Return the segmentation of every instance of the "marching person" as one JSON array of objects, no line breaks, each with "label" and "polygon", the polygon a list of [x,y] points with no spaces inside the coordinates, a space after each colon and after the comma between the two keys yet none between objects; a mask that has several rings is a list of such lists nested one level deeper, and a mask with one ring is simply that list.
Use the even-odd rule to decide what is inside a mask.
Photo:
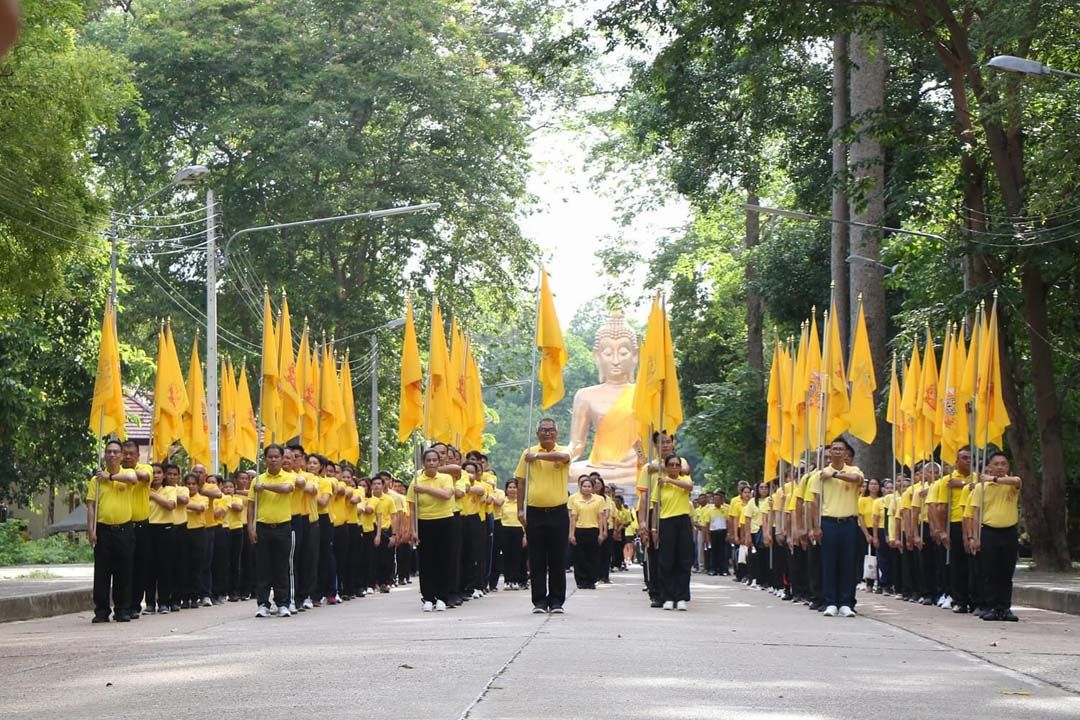
[{"label": "marching person", "polygon": [[839,438],[831,443],[829,450],[830,463],[822,469],[811,491],[814,495],[810,514],[815,517],[820,503],[822,550],[822,591],[826,607],[824,613],[826,617],[851,617],[855,615],[855,557],[858,529],[858,500],[864,479],[862,472],[858,467],[846,464],[847,459],[854,456],[854,450],[847,441]]},{"label": "marching person", "polygon": [[[94,571],[93,594],[95,608],[92,623],[108,623],[111,611],[116,622],[128,622],[130,618],[132,568],[134,549],[134,534],[131,518],[131,494],[137,480],[135,472],[121,467],[122,447],[119,441],[111,440],[106,442],[104,452],[104,468],[91,478],[87,490],[87,524],[88,540],[94,551]],[[110,608],[110,589],[113,603]]]},{"label": "marching person", "polygon": [[371,481],[371,497],[368,501],[368,505],[374,507],[375,531],[372,543],[373,551],[371,565],[371,584],[381,593],[389,593],[394,574],[394,557],[391,542],[393,535],[393,519],[395,510],[393,498],[384,489],[385,478],[377,474]]},{"label": "marching person", "polygon": [[139,448],[135,440],[123,440],[121,467],[134,472],[136,476],[136,483],[131,487],[130,498],[132,509],[132,525],[134,541],[130,603],[128,609],[128,616],[132,619],[138,619],[142,611],[142,604],[147,582],[151,572],[152,553],[150,545],[148,517],[150,510],[149,494],[153,471],[150,465],[139,462]]},{"label": "marching person", "polygon": [[249,538],[256,551],[257,617],[269,617],[271,586],[280,617],[290,617],[289,572],[289,556],[291,549],[291,495],[295,486],[293,475],[283,470],[284,448],[276,443],[266,447],[263,454],[266,470],[257,477],[250,487],[247,526]]},{"label": "marching person", "polygon": [[974,552],[979,555],[985,584],[986,608],[981,616],[983,620],[1016,622],[1018,618],[1011,610],[1013,580],[1018,554],[1018,504],[1023,482],[1019,476],[1009,475],[1009,460],[1003,452],[991,452],[985,468],[969,501],[977,517],[976,527],[978,534],[971,537],[969,542]]},{"label": "marching person", "polygon": [[149,534],[149,545],[151,558],[145,592],[146,612],[166,614],[171,611],[172,594],[173,564],[175,549],[173,514],[176,504],[177,488],[173,485],[166,485],[164,469],[161,465],[153,465],[153,476],[148,494],[149,506],[148,520]]},{"label": "marching person", "polygon": [[448,608],[447,600],[451,591],[451,542],[454,522],[453,501],[455,481],[450,475],[440,472],[441,456],[437,450],[429,448],[422,455],[423,468],[408,487],[406,496],[412,517],[417,518],[417,535],[421,599],[423,612],[444,611]]},{"label": "marching person", "polygon": [[187,486],[181,482],[181,471],[177,464],[167,463],[163,466],[165,477],[165,486],[176,486],[175,506],[172,513],[173,533],[175,551],[173,556],[170,609],[173,613],[189,606],[188,570],[190,547],[187,529],[187,514],[186,507],[189,500],[189,492]]},{"label": "marching person", "polygon": [[185,480],[189,495],[189,500],[186,506],[187,518],[188,563],[186,585],[187,594],[186,601],[186,608],[195,608],[212,605],[209,595],[209,576],[207,572],[207,559],[209,548],[206,524],[206,511],[210,504],[209,499],[200,492],[200,475],[194,471],[188,473]]},{"label": "marching person", "polygon": [[579,589],[596,589],[596,583],[599,578],[599,564],[601,560],[601,549],[606,528],[602,528],[606,505],[605,501],[599,496],[593,494],[593,480],[587,476],[582,476],[579,481],[579,492],[568,502],[569,516],[569,529],[568,542],[574,549],[574,559],[573,564],[575,581]]},{"label": "marching person", "polygon": [[690,499],[693,483],[688,474],[684,474],[686,463],[684,459],[676,455],[669,455],[664,460],[664,472],[656,477],[655,488],[650,491],[650,500],[659,516],[657,538],[660,581],[662,589],[663,609],[685,611],[690,598],[690,583],[693,558],[693,542]]},{"label": "marching person", "polygon": [[557,446],[558,429],[554,419],[544,418],[538,423],[536,435],[539,442],[523,452],[515,471],[515,476],[524,497],[523,506],[519,510],[519,520],[524,527],[527,539],[533,613],[540,614],[544,613],[563,614],[566,595],[566,580],[563,564],[568,544],[569,522],[567,507],[570,456],[565,447]]},{"label": "marching person", "polygon": [[222,485],[223,496],[222,501],[226,511],[226,515],[223,524],[226,531],[226,543],[228,550],[225,590],[228,602],[236,602],[240,600],[241,567],[244,527],[246,515],[244,497],[236,493],[236,482],[232,479],[226,479]]},{"label": "marching person", "polygon": [[524,553],[526,542],[524,531],[518,516],[518,486],[516,480],[511,479],[507,482],[505,490],[505,500],[497,510],[501,515],[501,530],[500,539],[506,590],[517,590],[526,588],[526,570]]}]

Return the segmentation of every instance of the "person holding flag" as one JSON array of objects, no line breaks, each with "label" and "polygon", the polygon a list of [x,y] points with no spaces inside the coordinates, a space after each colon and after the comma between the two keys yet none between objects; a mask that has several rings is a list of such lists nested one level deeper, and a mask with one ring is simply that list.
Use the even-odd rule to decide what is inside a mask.
[{"label": "person holding flag", "polygon": [[[130,607],[134,546],[131,493],[137,481],[135,471],[121,468],[122,446],[119,440],[108,440],[104,450],[104,467],[91,478],[87,490],[87,524],[88,540],[94,551],[94,577],[93,588],[94,612],[93,623],[108,623],[111,610],[117,623],[131,620]],[[112,604],[110,609],[110,587]]]},{"label": "person holding flag", "polygon": [[814,481],[810,491],[817,498],[812,502],[811,516],[820,513],[822,540],[822,592],[825,606],[824,615],[828,617],[851,617],[855,615],[855,557],[858,529],[858,499],[861,493],[864,479],[862,471],[856,466],[848,465],[848,458],[854,458],[854,450],[847,441],[837,437],[831,444],[829,450],[829,464],[823,468]]}]

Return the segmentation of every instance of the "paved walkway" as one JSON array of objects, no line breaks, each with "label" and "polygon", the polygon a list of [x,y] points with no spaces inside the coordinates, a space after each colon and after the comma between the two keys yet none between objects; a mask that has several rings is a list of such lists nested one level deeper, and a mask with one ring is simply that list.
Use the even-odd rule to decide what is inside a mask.
[{"label": "paved walkway", "polygon": [[571,595],[565,616],[532,616],[526,592],[501,592],[447,613],[420,614],[415,586],[286,619],[254,619],[252,602],[143,618],[128,624],[90,625],[90,611],[47,619],[0,624],[0,717],[52,720],[56,717],[143,718],[148,708],[166,709],[171,720],[205,718],[211,709],[233,708],[245,715],[272,720],[308,716],[323,718],[636,718],[775,720],[838,720],[872,714],[875,720],[968,717],[1055,720],[1080,716],[1080,617],[1020,608],[1021,624],[988,623],[878,596],[863,596],[860,618],[830,619],[722,578],[695,577],[690,613],[648,609],[637,573],[615,574],[616,584]]}]

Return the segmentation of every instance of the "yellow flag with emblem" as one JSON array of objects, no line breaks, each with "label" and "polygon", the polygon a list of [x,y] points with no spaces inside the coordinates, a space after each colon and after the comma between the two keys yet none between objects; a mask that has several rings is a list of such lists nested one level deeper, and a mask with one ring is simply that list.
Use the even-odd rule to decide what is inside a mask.
[{"label": "yellow flag with emblem", "polygon": [[237,450],[240,457],[255,462],[257,458],[258,448],[258,429],[253,409],[251,393],[246,370],[246,364],[242,364],[240,371],[237,393],[236,415],[238,424],[237,441]]},{"label": "yellow flag with emblem", "polygon": [[563,374],[563,369],[568,361],[568,354],[555,308],[554,301],[548,282],[548,273],[542,269],[540,276],[540,289],[535,342],[541,353],[539,375],[542,391],[541,408],[546,410],[561,400],[565,393]]},{"label": "yellow flag with emblem", "polygon": [[277,333],[278,347],[278,385],[281,408],[281,424],[282,440],[286,441],[299,435],[299,421],[303,411],[303,400],[297,377],[297,360],[293,348],[291,322],[286,295],[282,293],[281,321]]},{"label": "yellow flag with emblem", "polygon": [[198,350],[198,336],[193,341],[188,371],[187,386],[189,410],[184,417],[184,437],[182,444],[193,464],[200,463],[209,468],[211,457],[209,438],[209,430],[204,380]]},{"label": "yellow flag with emblem", "polygon": [[341,391],[341,403],[343,411],[342,423],[339,430],[339,454],[342,461],[349,462],[355,467],[360,458],[360,446],[358,430],[356,419],[356,411],[348,353],[347,352],[341,363],[339,379]]},{"label": "yellow flag with emblem", "polygon": [[95,436],[102,437],[115,434],[122,439],[126,438],[125,424],[126,418],[120,369],[119,346],[116,331],[116,316],[111,301],[106,301],[101,330],[97,370],[93,391],[89,425]]},{"label": "yellow flag with emblem", "polygon": [[422,365],[418,345],[411,297],[407,305],[401,359],[398,428],[398,441],[403,444],[415,430],[421,427],[423,420],[424,406]]},{"label": "yellow flag with emblem", "polygon": [[273,443],[278,443],[288,439],[283,436],[280,425],[281,413],[281,404],[278,386],[279,369],[278,360],[278,338],[275,326],[268,292],[264,292],[263,330],[262,341],[262,372],[261,421],[264,428],[263,447]]},{"label": "yellow flag with emblem", "polygon": [[855,336],[853,340],[850,372],[851,391],[849,419],[850,423],[849,432],[867,444],[874,442],[877,432],[877,422],[874,395],[877,388],[871,349],[863,306],[860,298],[857,316]]},{"label": "yellow flag with emblem", "polygon": [[452,404],[450,393],[450,363],[442,314],[437,299],[433,305],[430,335],[429,360],[429,384],[427,390],[427,401],[425,433],[427,439],[449,443],[454,443],[453,431]]}]

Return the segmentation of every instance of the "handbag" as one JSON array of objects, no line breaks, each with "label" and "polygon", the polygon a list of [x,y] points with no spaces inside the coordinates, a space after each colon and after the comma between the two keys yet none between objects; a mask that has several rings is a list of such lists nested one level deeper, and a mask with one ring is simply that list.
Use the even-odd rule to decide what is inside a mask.
[{"label": "handbag", "polygon": [[869,581],[877,581],[877,557],[869,554],[864,557],[863,570],[863,579]]},{"label": "handbag", "polygon": [[738,549],[737,558],[737,564],[746,564],[748,557],[748,548],[744,545],[740,545]]}]

